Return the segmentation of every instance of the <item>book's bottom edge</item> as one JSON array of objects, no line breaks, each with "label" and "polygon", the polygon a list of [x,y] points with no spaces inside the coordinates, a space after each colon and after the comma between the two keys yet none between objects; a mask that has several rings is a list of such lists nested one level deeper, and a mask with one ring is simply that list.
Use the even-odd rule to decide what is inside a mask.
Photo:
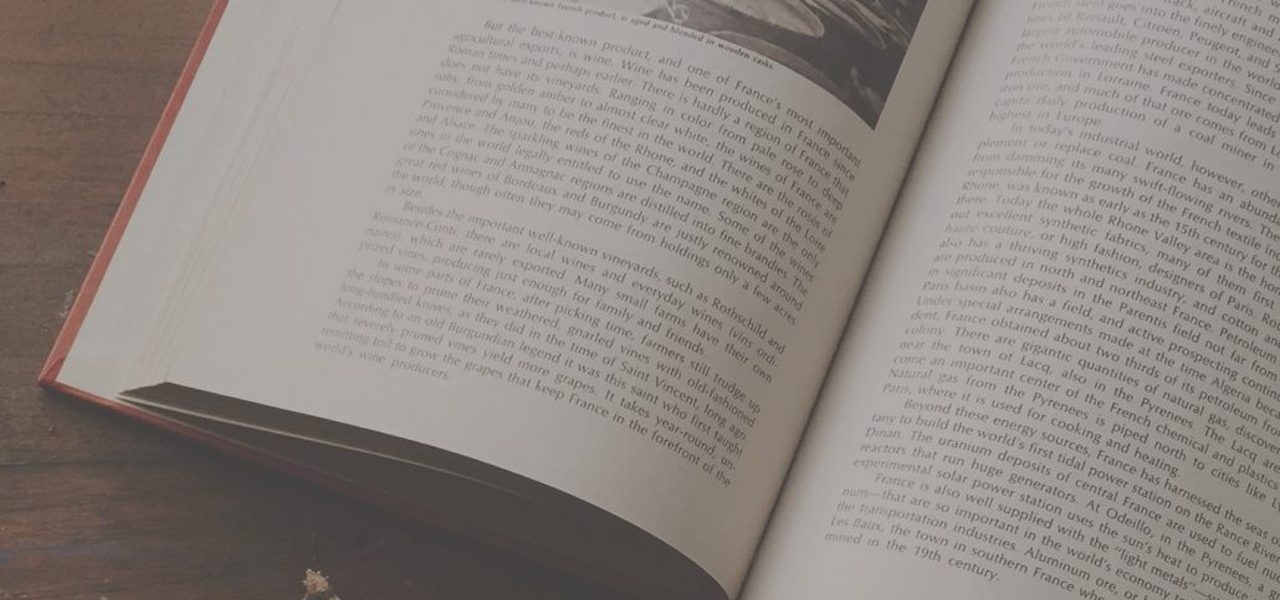
[{"label": "book's bottom edge", "polygon": [[[596,569],[570,556],[542,551],[536,547],[507,537],[498,532],[456,526],[446,515],[433,514],[428,507],[410,502],[398,496],[384,493],[375,488],[357,484],[330,473],[247,446],[189,425],[154,414],[134,404],[101,396],[57,380],[57,371],[62,361],[50,361],[51,367],[41,374],[40,385],[47,391],[79,400],[211,448],[218,452],[365,502],[389,513],[439,531],[520,556],[544,567],[618,590],[637,582],[618,579],[616,575],[602,574]],[[648,593],[640,593],[637,598],[649,597]]]}]

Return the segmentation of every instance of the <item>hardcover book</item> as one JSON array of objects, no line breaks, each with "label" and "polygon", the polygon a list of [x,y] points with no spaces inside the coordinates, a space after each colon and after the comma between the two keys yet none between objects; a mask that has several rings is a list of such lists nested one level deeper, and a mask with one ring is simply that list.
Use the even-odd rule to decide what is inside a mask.
[{"label": "hardcover book", "polygon": [[1280,35],[1280,6],[1273,0],[1142,2],[1075,0],[474,0],[225,0],[217,4],[41,378],[46,386],[617,587],[621,596],[725,599],[948,598],[1280,599]]}]

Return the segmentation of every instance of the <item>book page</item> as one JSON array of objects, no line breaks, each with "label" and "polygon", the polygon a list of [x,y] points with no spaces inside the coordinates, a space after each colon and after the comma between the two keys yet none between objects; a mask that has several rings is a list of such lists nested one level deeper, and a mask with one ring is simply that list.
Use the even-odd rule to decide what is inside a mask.
[{"label": "book page", "polygon": [[897,3],[898,15],[856,36],[848,23],[779,1],[780,13],[746,14],[721,3],[671,3],[637,16],[580,5],[468,2],[440,11],[436,3],[385,0],[338,5],[322,48],[296,80],[273,138],[233,202],[235,214],[212,270],[163,359],[148,377],[346,423],[447,449],[552,485],[636,523],[704,566],[732,596],[739,587],[967,14],[967,3]]},{"label": "book page", "polygon": [[758,558],[746,599],[923,598],[945,589],[949,598],[1267,599],[1280,597],[1280,150],[1276,134],[1280,116],[1280,7],[1273,1],[1102,2],[996,0],[980,4],[899,208]]}]

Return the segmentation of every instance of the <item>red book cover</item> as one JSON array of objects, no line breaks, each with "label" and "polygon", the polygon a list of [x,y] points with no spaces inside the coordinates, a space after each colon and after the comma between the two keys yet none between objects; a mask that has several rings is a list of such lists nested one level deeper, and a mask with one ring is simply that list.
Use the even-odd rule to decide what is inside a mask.
[{"label": "red book cover", "polygon": [[114,408],[116,403],[108,403],[100,398],[93,397],[58,383],[57,377],[82,325],[114,254],[171,130],[225,10],[229,0],[216,0],[180,76],[126,191],[121,204],[107,232],[39,376],[40,383],[46,388],[69,393]]}]

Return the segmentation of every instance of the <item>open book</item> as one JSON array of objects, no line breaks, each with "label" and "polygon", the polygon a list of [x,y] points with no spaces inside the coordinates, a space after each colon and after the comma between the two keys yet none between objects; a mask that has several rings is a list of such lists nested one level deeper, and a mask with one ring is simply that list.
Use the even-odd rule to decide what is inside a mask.
[{"label": "open book", "polygon": [[651,0],[580,1],[232,0],[218,5],[42,378],[46,385],[605,581],[635,596],[809,600],[844,598],[979,598],[1280,599],[1280,4],[1273,0]]}]

